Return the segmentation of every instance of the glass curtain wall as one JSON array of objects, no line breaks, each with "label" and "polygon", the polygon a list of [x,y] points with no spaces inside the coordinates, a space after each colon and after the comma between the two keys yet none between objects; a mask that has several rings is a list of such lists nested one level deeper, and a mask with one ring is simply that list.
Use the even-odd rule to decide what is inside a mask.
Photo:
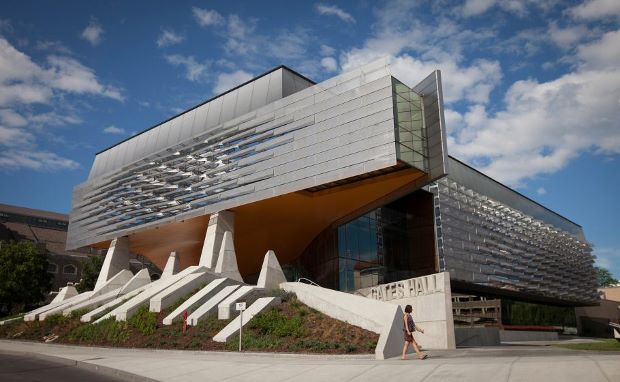
[{"label": "glass curtain wall", "polygon": [[435,272],[434,228],[433,223],[432,195],[423,191],[418,191],[403,198],[367,213],[337,227],[331,227],[321,233],[306,249],[298,261],[297,266],[301,273],[324,287],[350,292],[363,288]]}]

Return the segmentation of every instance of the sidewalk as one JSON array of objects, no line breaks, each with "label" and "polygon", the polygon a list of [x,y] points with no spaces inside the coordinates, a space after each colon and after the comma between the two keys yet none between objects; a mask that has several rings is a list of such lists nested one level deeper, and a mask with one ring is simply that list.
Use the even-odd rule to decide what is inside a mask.
[{"label": "sidewalk", "polygon": [[127,380],[144,381],[242,381],[246,382],[297,381],[390,381],[400,379],[410,381],[504,381],[549,382],[554,381],[605,382],[620,381],[620,353],[583,352],[544,346],[519,345],[483,348],[459,349],[451,351],[429,351],[431,358],[421,362],[412,357],[407,362],[396,359],[378,361],[366,356],[313,356],[253,353],[232,353],[83,347],[12,341],[0,341],[0,352],[17,354],[32,353],[36,357],[48,358],[53,357],[93,370],[98,369],[110,375],[114,374]]}]

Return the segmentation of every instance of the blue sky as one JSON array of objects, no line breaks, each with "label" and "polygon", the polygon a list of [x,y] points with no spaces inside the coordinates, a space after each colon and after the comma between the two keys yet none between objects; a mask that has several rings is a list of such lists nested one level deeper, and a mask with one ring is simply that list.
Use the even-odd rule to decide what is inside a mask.
[{"label": "blue sky", "polygon": [[620,208],[618,202],[620,183],[620,2],[616,0],[558,1],[506,0],[347,2],[233,1],[103,1],[2,1],[0,8],[0,202],[68,213],[72,188],[86,179],[95,153],[206,99],[283,63],[318,82],[381,56],[390,56],[396,77],[412,85],[437,68],[442,70],[450,153],[583,226],[588,240],[594,244],[598,263],[620,277]]}]

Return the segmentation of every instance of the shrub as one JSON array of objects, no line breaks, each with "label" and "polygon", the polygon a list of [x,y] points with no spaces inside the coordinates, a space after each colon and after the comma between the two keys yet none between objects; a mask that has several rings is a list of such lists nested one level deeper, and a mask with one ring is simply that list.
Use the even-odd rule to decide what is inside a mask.
[{"label": "shrub", "polygon": [[138,310],[128,321],[129,325],[130,325],[141,333],[142,335],[147,336],[154,334],[156,329],[157,323],[157,314],[149,311],[147,306],[141,306]]},{"label": "shrub", "polygon": [[[244,331],[242,337],[242,348],[245,349],[256,349],[254,350],[270,349],[279,347],[281,340],[272,336],[257,336],[253,333]],[[225,347],[228,350],[238,350],[239,336],[235,335],[227,340]]]},{"label": "shrub", "polygon": [[255,316],[250,323],[250,329],[256,329],[261,335],[272,335],[278,337],[300,337],[303,333],[303,329],[301,320],[299,317],[289,318],[285,317],[277,308],[273,308],[265,312]]},{"label": "shrub", "polygon": [[56,314],[55,314],[48,316],[45,320],[47,325],[51,327],[64,324],[68,319],[69,318],[64,316],[60,313]]},{"label": "shrub", "polygon": [[108,342],[114,344],[121,344],[129,339],[129,331],[127,322],[121,321],[117,321],[112,317],[98,323],[85,325],[84,325],[77,328],[68,334],[71,341],[91,343],[97,343]]},{"label": "shrub", "polygon": [[70,314],[70,318],[73,319],[78,319],[89,311],[89,310],[85,308],[83,309],[73,310]]}]

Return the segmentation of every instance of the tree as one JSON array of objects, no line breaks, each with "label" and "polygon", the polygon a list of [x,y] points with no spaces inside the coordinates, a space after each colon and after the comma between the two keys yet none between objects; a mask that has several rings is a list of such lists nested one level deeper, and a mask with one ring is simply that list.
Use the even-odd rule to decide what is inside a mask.
[{"label": "tree", "polygon": [[620,282],[615,278],[614,278],[610,271],[605,268],[601,267],[595,267],[595,268],[597,272],[597,278],[599,287],[605,287],[617,284]]},{"label": "tree", "polygon": [[9,242],[0,241],[0,305],[4,306],[10,313],[23,309],[28,306],[36,304],[44,300],[51,287],[51,274],[47,272],[48,268],[48,262],[45,252],[29,241]]},{"label": "tree", "polygon": [[85,262],[82,272],[82,277],[80,283],[76,285],[76,289],[81,293],[87,291],[93,290],[96,283],[105,258],[104,256],[91,256],[87,262]]}]

